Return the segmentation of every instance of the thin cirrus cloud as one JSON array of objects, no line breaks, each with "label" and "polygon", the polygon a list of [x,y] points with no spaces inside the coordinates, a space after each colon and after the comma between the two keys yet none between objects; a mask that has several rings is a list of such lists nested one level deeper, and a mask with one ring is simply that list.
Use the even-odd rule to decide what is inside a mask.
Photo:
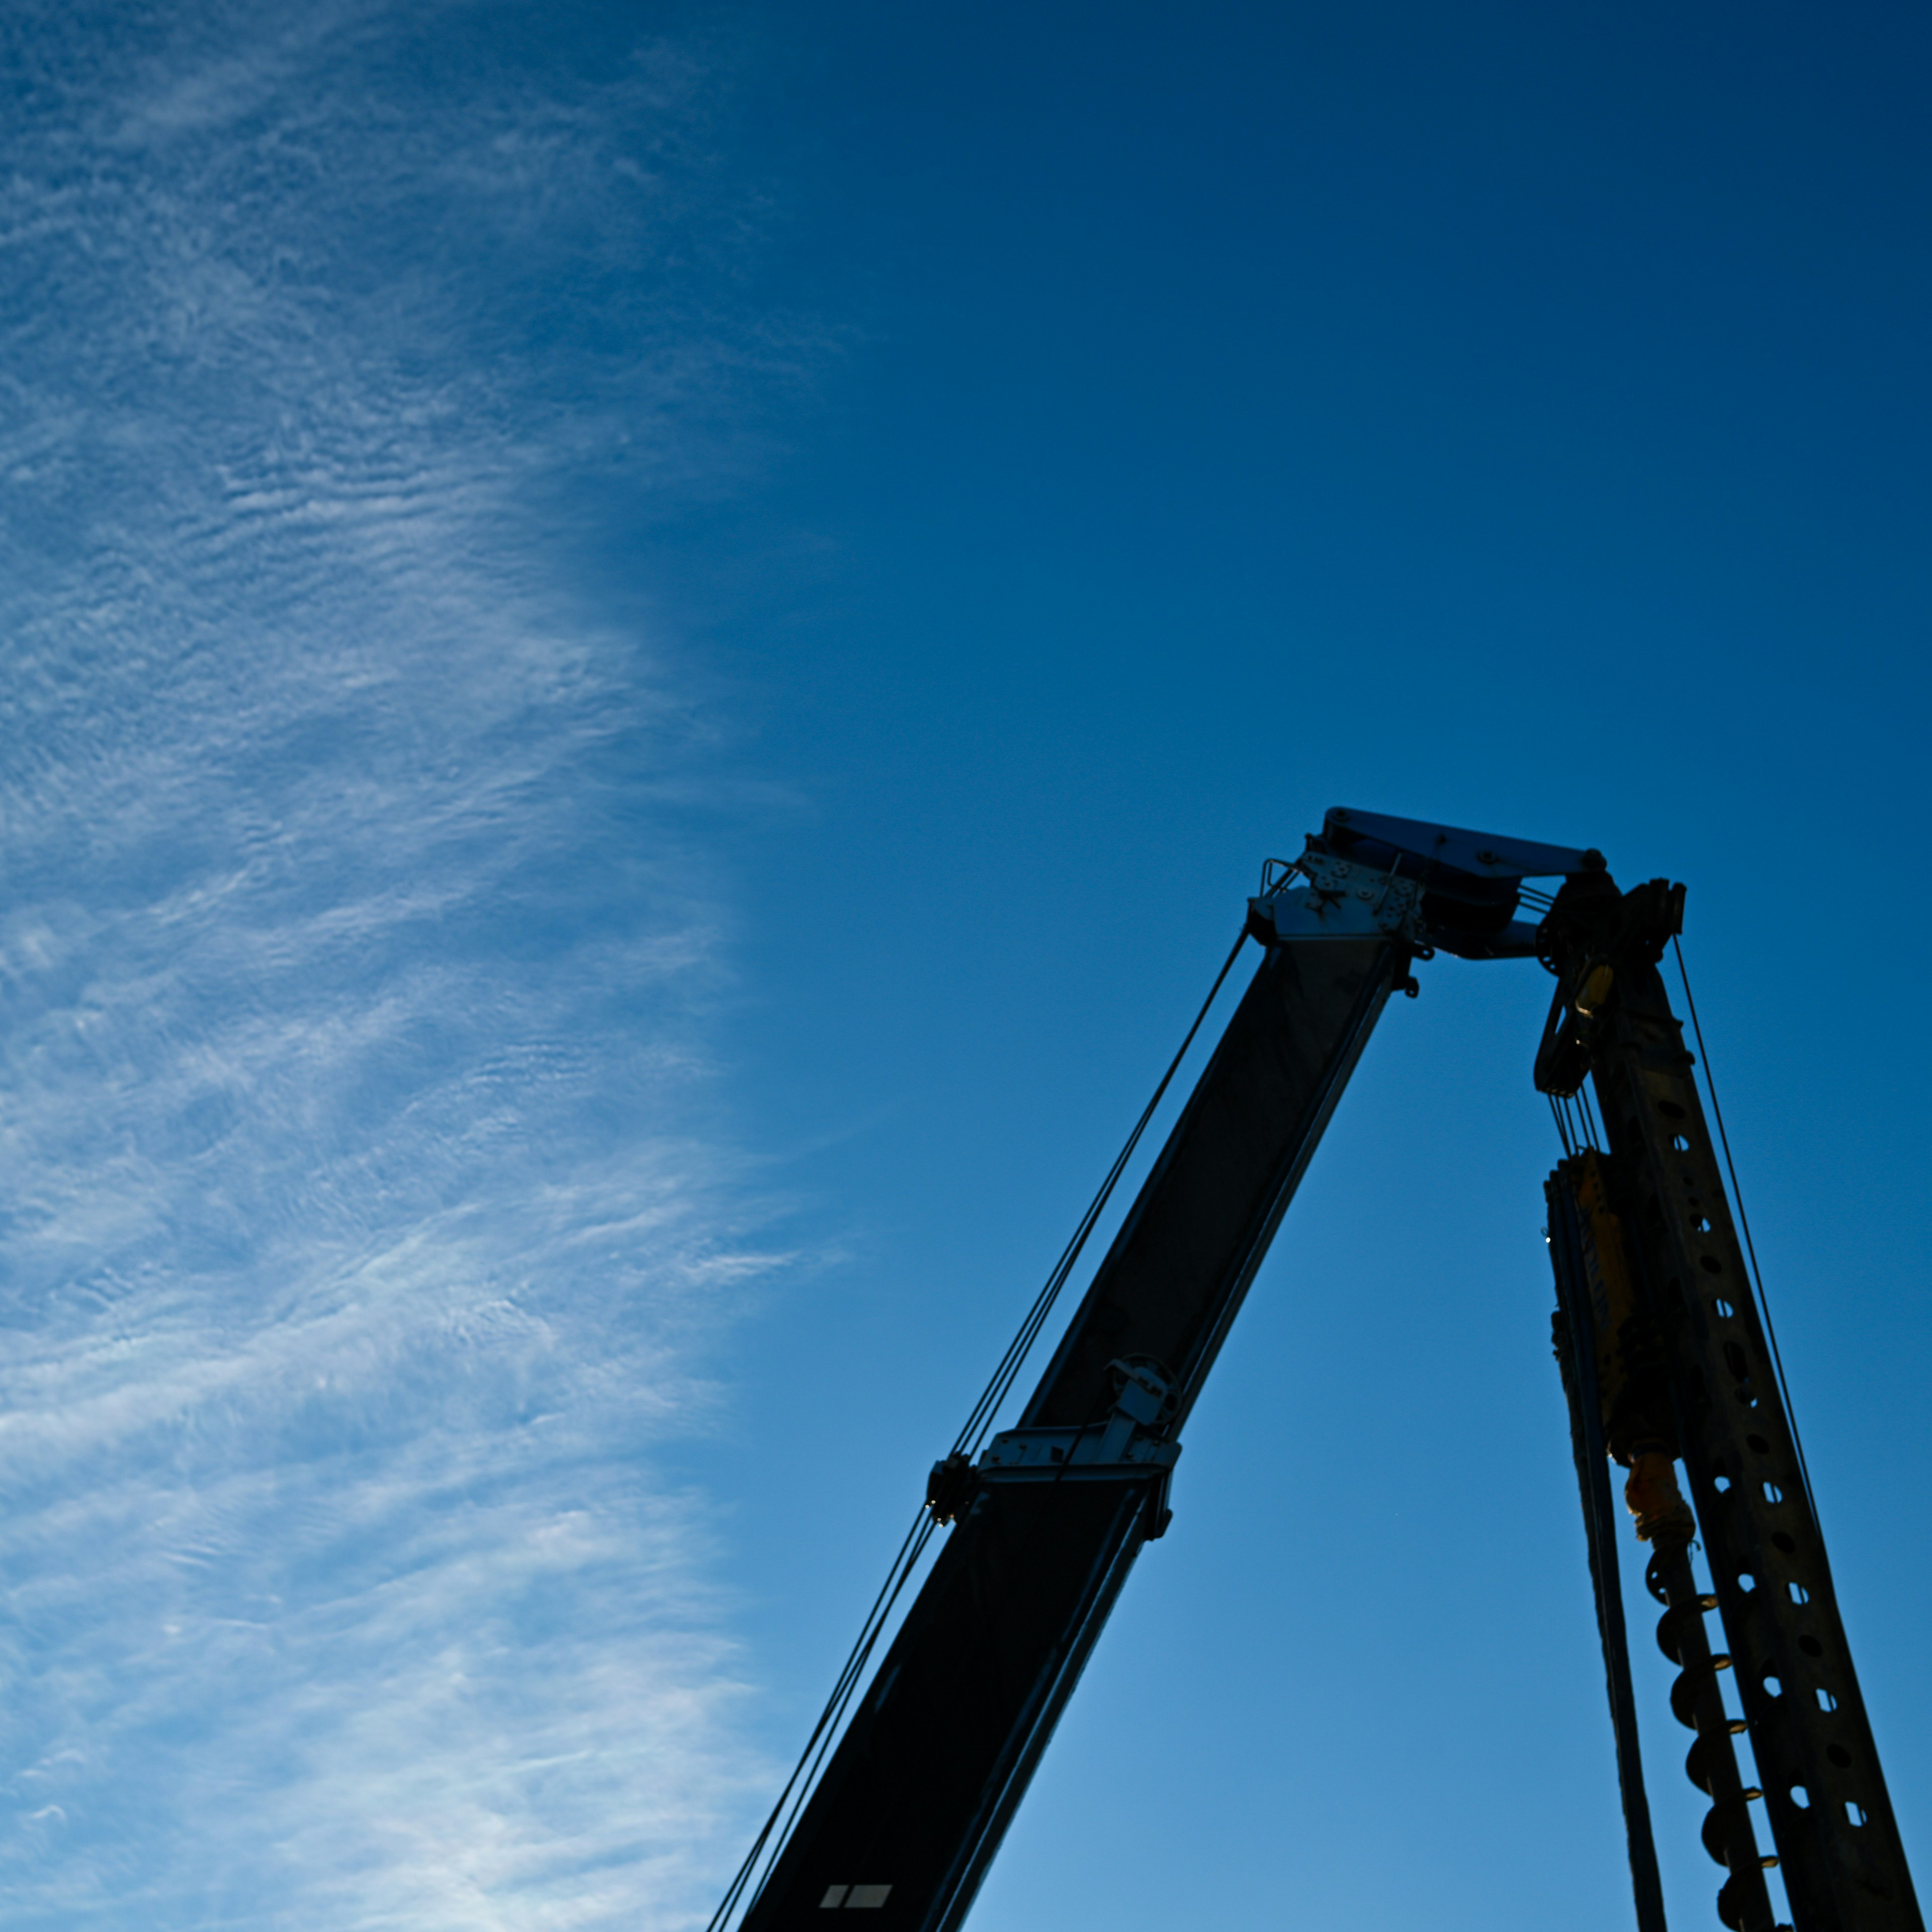
[{"label": "thin cirrus cloud", "polygon": [[[724,916],[700,866],[707,750],[676,663],[570,591],[556,538],[572,489],[620,459],[634,495],[730,464],[730,422],[770,331],[732,332],[656,260],[728,190],[710,153],[706,63],[650,46],[587,80],[477,52],[496,14],[364,7],[296,12],[15,10],[0,203],[0,512],[5,519],[0,1132],[10,1184],[4,1205],[6,1884],[14,1924],[526,1928],[684,1923],[757,1766],[736,1731],[734,1667],[710,1587],[703,1500],[654,1474],[656,1446],[706,1423],[705,1352],[746,1286],[783,1264],[756,1190],[706,1126],[706,1003]],[[440,34],[468,50],[445,85],[418,78]]]}]

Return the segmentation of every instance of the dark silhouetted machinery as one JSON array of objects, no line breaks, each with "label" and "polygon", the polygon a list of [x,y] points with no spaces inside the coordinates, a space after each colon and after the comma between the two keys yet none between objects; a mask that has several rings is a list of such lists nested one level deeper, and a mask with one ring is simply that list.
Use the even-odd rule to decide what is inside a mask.
[{"label": "dark silhouetted machinery", "polygon": [[[1675,1679],[1672,1712],[1694,1736],[1685,1768],[1711,1800],[1702,1843],[1725,1871],[1716,1910],[1735,1932],[1774,1932],[1766,1869],[1778,1865],[1796,1932],[1923,1932],[1774,1357],[1682,1034],[1658,968],[1681,927],[1684,888],[1659,880],[1620,891],[1600,855],[1337,808],[1294,862],[1270,862],[1245,926],[1263,953],[1252,980],[1015,1427],[989,1435],[992,1418],[1180,1058],[1179,1055],[950,1455],[932,1469],[926,1501],[794,1778],[712,1922],[754,1932],[806,1932],[826,1910],[877,1911],[879,1931],[946,1932],[960,1925],[1141,1546],[1164,1533],[1180,1432],[1339,1096],[1389,995],[1417,990],[1411,968],[1439,951],[1468,958],[1537,956],[1556,978],[1534,1076],[1555,1112],[1566,1152],[1546,1185],[1556,1353],[1567,1395],[1617,1745],[1640,1932],[1664,1932],[1664,1913],[1640,1766],[1609,1471],[1619,1466]],[[950,1530],[875,1670],[871,1657],[930,1537]],[[1760,1785],[1745,1784],[1736,1743],[1744,1732]],[[1694,1538],[1708,1556],[1711,1592],[1693,1574]],[[1730,1670],[1741,1716],[1730,1714],[1720,1673]]]}]

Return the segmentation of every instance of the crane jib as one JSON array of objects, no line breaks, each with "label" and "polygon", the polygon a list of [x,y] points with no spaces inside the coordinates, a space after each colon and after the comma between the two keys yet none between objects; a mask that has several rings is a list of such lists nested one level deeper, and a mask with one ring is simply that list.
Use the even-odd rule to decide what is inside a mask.
[{"label": "crane jib", "polygon": [[[820,1910],[875,1904],[895,1926],[934,1932],[959,1925],[1136,1555],[1164,1523],[1150,1504],[1164,1496],[1166,1461],[1086,1462],[1064,1454],[1060,1461],[986,1468],[743,1924],[748,1932],[818,1925]],[[1016,1437],[1100,1444],[1122,1380],[1110,1364],[1151,1362],[1173,1396],[1149,1433],[1170,1442],[1210,1364],[1399,971],[1400,945],[1379,935],[1286,941],[1269,948],[1027,1407]]]}]

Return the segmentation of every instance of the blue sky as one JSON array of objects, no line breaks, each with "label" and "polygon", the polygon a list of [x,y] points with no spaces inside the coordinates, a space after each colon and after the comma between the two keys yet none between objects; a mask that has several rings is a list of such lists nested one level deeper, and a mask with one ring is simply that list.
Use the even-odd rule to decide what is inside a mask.
[{"label": "blue sky", "polygon": [[[0,44],[0,1135],[11,1916],[23,1926],[502,1928],[700,1925],[817,1707],[904,1519],[1219,965],[1261,862],[1340,802],[1593,844],[1690,886],[1687,941],[1846,1615],[1922,1880],[1932,1844],[1917,961],[1926,938],[1928,34],[1897,10],[820,7],[8,9]],[[1588,1584],[1548,1334],[1540,1180],[1556,1150],[1528,1066],[1546,990],[1534,967],[1438,962],[1387,1018],[1191,1425],[1173,1530],[1131,1586],[998,1864],[975,1922],[1630,1923]],[[1673,1913],[1701,1924],[1718,1876],[1635,1618],[1653,1803]]]}]

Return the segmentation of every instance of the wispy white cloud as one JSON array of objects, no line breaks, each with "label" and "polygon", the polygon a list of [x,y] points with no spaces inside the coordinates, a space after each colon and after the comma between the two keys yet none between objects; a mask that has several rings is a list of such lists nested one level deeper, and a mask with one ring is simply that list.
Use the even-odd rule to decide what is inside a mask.
[{"label": "wispy white cloud", "polygon": [[512,11],[363,5],[294,10],[10,10],[14,96],[0,143],[0,512],[7,555],[0,716],[0,1150],[4,1150],[4,1758],[0,1852],[14,1924],[542,1928],[689,1923],[716,1826],[754,1768],[732,1744],[737,1684],[707,1577],[702,1502],[658,1476],[658,1446],[711,1413],[704,1352],[744,1286],[782,1263],[757,1195],[706,1130],[706,1009],[724,925],[689,819],[707,755],[676,664],[568,586],[570,492],[598,465],[662,490],[724,464],[746,385],[774,358],[769,330],[713,302],[680,236],[730,231],[702,60],[660,45],[571,69],[488,51]]}]

